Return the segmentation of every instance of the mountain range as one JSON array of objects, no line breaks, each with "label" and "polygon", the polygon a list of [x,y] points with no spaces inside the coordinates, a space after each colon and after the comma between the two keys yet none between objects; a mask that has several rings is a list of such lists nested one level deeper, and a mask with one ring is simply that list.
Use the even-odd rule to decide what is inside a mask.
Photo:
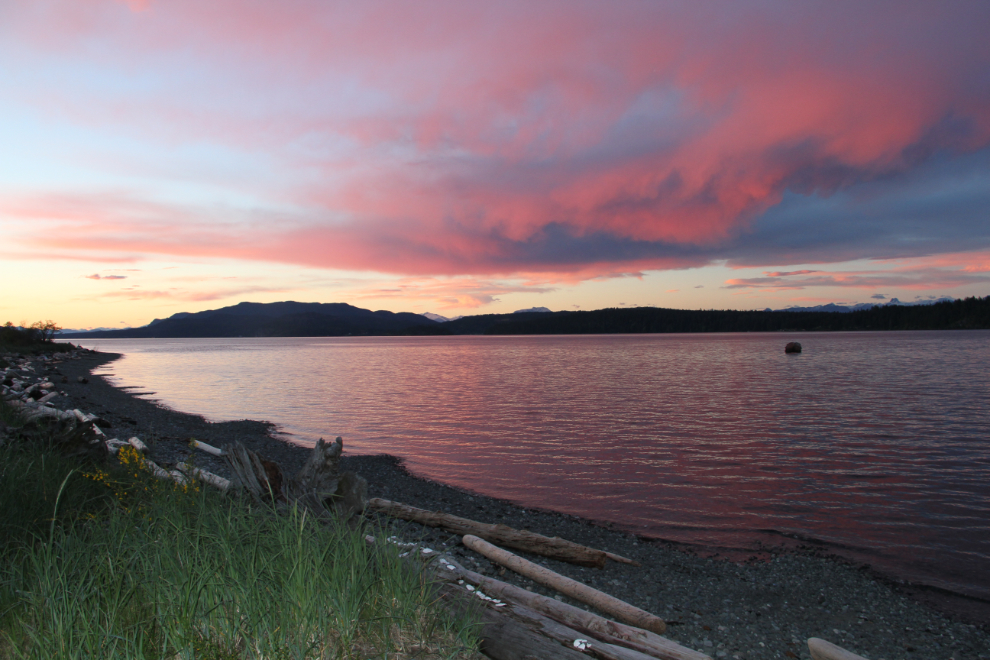
[{"label": "mountain range", "polygon": [[63,331],[59,336],[64,339],[101,338],[299,337],[332,336],[527,334],[582,334],[856,330],[959,329],[990,328],[990,300],[990,296],[909,305],[893,300],[884,305],[841,309],[793,308],[777,311],[681,310],[650,307],[552,312],[542,307],[505,314],[474,315],[447,320],[440,316],[361,309],[345,303],[247,303],[195,313],[179,313],[138,328],[81,332]]}]

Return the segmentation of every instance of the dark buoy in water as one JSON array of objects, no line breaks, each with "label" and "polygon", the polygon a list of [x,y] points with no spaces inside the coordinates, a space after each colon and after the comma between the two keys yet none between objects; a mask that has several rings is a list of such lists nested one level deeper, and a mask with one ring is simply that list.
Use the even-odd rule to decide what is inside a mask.
[{"label": "dark buoy in water", "polygon": [[785,347],[785,354],[796,353],[802,353],[802,347],[800,343],[796,342],[788,342]]}]

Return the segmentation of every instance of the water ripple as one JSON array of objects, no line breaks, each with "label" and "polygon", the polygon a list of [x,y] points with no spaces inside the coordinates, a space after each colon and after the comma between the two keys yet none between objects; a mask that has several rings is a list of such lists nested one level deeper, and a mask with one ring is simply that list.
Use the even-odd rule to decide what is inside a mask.
[{"label": "water ripple", "polygon": [[[217,419],[268,418],[303,445],[321,436],[343,435],[350,453],[395,453],[418,474],[514,501],[613,522],[641,534],[742,548],[778,535],[815,540],[852,551],[896,575],[990,598],[990,405],[990,332],[971,332],[505,337],[156,340],[93,340],[89,345],[127,354],[112,366],[116,383],[153,389],[158,399],[178,409]],[[785,356],[782,346],[792,339],[803,342],[805,353]]]}]

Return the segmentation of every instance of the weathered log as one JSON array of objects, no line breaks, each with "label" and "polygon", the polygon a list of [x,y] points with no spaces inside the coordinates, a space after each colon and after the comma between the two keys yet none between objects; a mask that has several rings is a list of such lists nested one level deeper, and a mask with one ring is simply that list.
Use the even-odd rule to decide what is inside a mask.
[{"label": "weathered log", "polygon": [[137,437],[130,437],[127,442],[136,450],[142,454],[149,454],[149,449],[147,445]]},{"label": "weathered log", "polygon": [[488,594],[510,603],[517,603],[571,628],[589,637],[618,646],[623,646],[663,660],[712,660],[708,656],[648,631],[613,621],[573,606],[469,570],[460,566],[446,558],[440,558],[437,577],[446,581],[461,579],[474,584]]},{"label": "weathered log", "polygon": [[223,451],[221,449],[195,439],[190,439],[189,446],[195,449],[198,449],[212,455],[219,457],[223,456]]},{"label": "weathered log", "polygon": [[93,421],[98,418],[94,415],[90,414],[86,414],[82,412],[78,409],[74,409],[71,411],[80,423],[87,423]]},{"label": "weathered log", "polygon": [[535,628],[543,635],[565,646],[571,647],[600,660],[658,660],[654,657],[625,647],[613,645],[596,639],[590,639],[586,636],[560,623],[522,606],[513,605],[507,614]]},{"label": "weathered log", "polygon": [[470,534],[500,545],[583,566],[602,568],[608,558],[627,563],[638,564],[632,560],[591,548],[557,537],[550,538],[530,531],[520,531],[504,525],[483,523],[441,512],[431,512],[404,504],[374,497],[368,504],[371,510],[394,517],[415,522],[432,527],[439,527],[460,535]]},{"label": "weathered log", "polygon": [[210,472],[189,465],[185,463],[179,463],[175,467],[182,472],[201,481],[217,488],[225,492],[229,490],[231,486],[231,481]]},{"label": "weathered log", "polygon": [[463,536],[464,545],[494,561],[543,585],[551,588],[587,604],[628,624],[659,634],[665,632],[666,624],[662,619],[602,592],[496,547],[474,535]]},{"label": "weathered log", "polygon": [[173,477],[170,473],[159,466],[154,462],[150,460],[146,460],[142,463],[146,469],[151,472],[153,476],[162,479],[173,479]]},{"label": "weathered log", "polygon": [[450,584],[440,589],[440,595],[447,607],[455,612],[462,614],[470,612],[479,614],[482,626],[479,632],[481,652],[494,660],[581,660],[585,658],[584,654],[574,648],[570,648],[550,639],[539,632],[507,615],[488,607],[481,607],[479,613],[469,598],[460,593]]},{"label": "weathered log", "polygon": [[[535,657],[574,657],[574,651],[601,660],[658,660],[655,656],[626,647],[614,645],[597,639],[590,639],[578,631],[517,603],[500,603],[472,587],[459,587],[449,583],[440,589],[441,597],[450,609],[457,611],[477,610],[476,603],[482,607],[480,612],[483,623],[481,634],[481,651],[492,657],[533,657],[532,651],[537,645],[542,654]],[[506,628],[515,633],[510,639],[506,639],[505,632]],[[557,643],[556,647],[546,644],[546,640]]]},{"label": "weathered log", "polygon": [[866,660],[863,656],[857,655],[820,638],[809,638],[808,643],[809,649],[813,660]]}]

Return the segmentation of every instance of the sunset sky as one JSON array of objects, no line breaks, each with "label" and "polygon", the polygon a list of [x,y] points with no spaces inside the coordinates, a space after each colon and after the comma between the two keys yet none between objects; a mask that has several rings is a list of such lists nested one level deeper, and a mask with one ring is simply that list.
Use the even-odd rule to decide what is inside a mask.
[{"label": "sunset sky", "polygon": [[387,2],[300,0],[0,0],[0,323],[53,319],[68,328],[140,326],[157,317],[251,301],[347,302],[361,307],[448,315],[505,312],[539,305],[555,310],[631,306],[746,309],[990,294],[990,2],[599,1]]}]

